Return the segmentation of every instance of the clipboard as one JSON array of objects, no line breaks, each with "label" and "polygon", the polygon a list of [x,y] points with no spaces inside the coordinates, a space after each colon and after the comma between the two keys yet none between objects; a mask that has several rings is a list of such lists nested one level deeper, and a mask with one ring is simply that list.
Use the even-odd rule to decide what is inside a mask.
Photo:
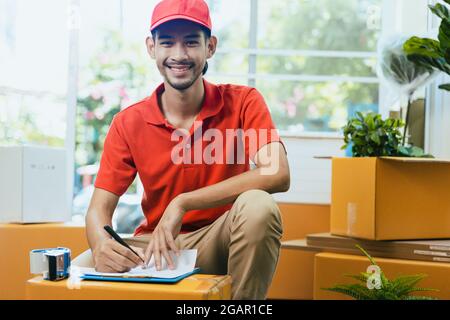
[{"label": "clipboard", "polygon": [[102,276],[85,274],[79,277],[84,280],[104,281],[123,282],[127,282],[150,283],[163,283],[172,284],[176,283],[185,278],[189,276],[200,272],[200,268],[196,268],[192,271],[174,278],[168,278],[146,277],[120,277]]}]

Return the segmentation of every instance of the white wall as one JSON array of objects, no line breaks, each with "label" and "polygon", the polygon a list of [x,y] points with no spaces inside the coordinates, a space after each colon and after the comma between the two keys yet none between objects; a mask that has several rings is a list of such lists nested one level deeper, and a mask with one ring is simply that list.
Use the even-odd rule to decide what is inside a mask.
[{"label": "white wall", "polygon": [[315,159],[316,156],[344,156],[344,151],[339,149],[343,144],[343,139],[336,137],[332,138],[325,135],[322,136],[310,137],[306,135],[301,137],[281,137],[287,149],[291,175],[291,185],[290,190],[286,193],[275,194],[274,197],[278,202],[295,203],[329,204],[331,200],[331,159]]}]

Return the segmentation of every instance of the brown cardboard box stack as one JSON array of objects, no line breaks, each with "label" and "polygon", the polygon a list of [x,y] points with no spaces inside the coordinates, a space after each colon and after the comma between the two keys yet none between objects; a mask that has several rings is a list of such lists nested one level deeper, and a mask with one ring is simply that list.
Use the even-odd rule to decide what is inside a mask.
[{"label": "brown cardboard box stack", "polygon": [[354,246],[358,243],[376,259],[388,278],[406,274],[417,273],[429,275],[420,285],[440,289],[437,294],[429,295],[450,300],[450,282],[444,280],[450,277],[450,160],[382,157],[379,158],[332,158],[332,198],[330,220],[331,234],[311,235],[307,238],[307,246],[316,250],[335,253],[321,253],[316,255],[315,262],[314,299],[343,299],[344,295],[334,294],[320,289],[338,284],[355,282],[343,274],[365,272],[370,263]]}]

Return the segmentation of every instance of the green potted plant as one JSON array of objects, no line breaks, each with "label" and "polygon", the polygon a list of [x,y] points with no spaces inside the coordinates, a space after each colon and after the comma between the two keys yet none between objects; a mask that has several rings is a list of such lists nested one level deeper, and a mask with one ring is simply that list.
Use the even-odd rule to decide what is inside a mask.
[{"label": "green potted plant", "polygon": [[367,272],[362,272],[357,275],[350,275],[346,274],[345,276],[355,279],[360,283],[348,284],[341,284],[328,288],[321,288],[324,290],[340,293],[358,300],[435,300],[436,298],[426,296],[414,295],[410,295],[413,293],[429,291],[439,291],[435,289],[415,287],[419,282],[428,276],[423,274],[400,276],[392,280],[388,279],[372,257],[360,246],[356,246],[369,260],[371,264]]},{"label": "green potted plant", "polygon": [[331,215],[330,228],[332,234],[371,240],[432,239],[450,237],[450,229],[441,223],[447,219],[447,211],[442,209],[450,206],[450,200],[447,195],[450,191],[450,187],[445,181],[450,178],[449,166],[450,162],[439,159],[435,159],[420,148],[413,146],[403,146],[401,128],[405,125],[401,119],[382,119],[381,115],[374,113],[363,114],[358,112],[356,117],[350,119],[343,129],[345,145],[341,149],[345,149],[351,144],[353,157],[337,157],[332,159]]},{"label": "green potted plant", "polygon": [[425,153],[422,149],[414,146],[404,146],[402,143],[402,136],[400,129],[405,125],[403,121],[399,119],[390,119],[383,120],[380,114],[374,113],[363,114],[358,112],[356,117],[349,119],[348,123],[343,127],[344,141],[345,143],[341,149],[346,149],[350,144],[353,157],[379,157],[383,156],[404,157],[433,157]]},{"label": "green potted plant", "polygon": [[[409,60],[422,67],[440,71],[450,75],[450,12],[446,5],[440,4],[438,4],[429,6],[430,10],[441,19],[441,23],[439,29],[438,39],[422,38],[414,36],[405,42],[404,46],[404,50],[407,54]],[[439,86],[440,89],[450,91],[450,82]],[[450,5],[450,0],[443,0],[445,3]]]}]

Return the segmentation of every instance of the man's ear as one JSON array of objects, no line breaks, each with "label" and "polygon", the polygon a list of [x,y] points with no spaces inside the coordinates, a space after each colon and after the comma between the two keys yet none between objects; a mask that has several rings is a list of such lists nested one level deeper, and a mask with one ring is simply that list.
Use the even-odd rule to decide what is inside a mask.
[{"label": "man's ear", "polygon": [[147,37],[146,39],[146,43],[147,51],[151,58],[154,59],[156,58],[155,53],[155,44],[152,37]]},{"label": "man's ear", "polygon": [[208,41],[207,46],[207,57],[208,59],[212,57],[215,54],[217,46],[218,41],[217,37],[213,36],[211,36]]}]

